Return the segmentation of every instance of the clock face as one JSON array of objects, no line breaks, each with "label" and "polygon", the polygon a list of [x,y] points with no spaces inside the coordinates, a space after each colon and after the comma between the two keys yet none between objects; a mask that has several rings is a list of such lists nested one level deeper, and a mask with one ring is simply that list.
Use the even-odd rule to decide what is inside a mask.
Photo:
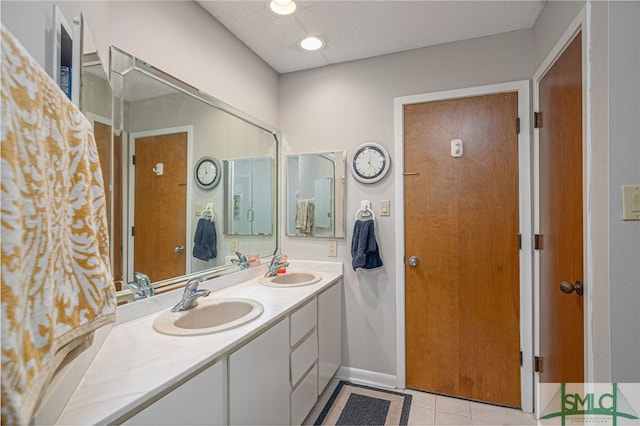
[{"label": "clock face", "polygon": [[195,169],[195,179],[197,184],[204,189],[210,189],[216,186],[220,179],[220,170],[219,163],[214,159],[210,157],[204,157],[197,162]]},{"label": "clock face", "polygon": [[357,180],[364,183],[373,183],[379,181],[385,176],[389,169],[389,157],[387,152],[381,145],[373,143],[368,143],[362,145],[357,149],[352,162],[352,173]]}]

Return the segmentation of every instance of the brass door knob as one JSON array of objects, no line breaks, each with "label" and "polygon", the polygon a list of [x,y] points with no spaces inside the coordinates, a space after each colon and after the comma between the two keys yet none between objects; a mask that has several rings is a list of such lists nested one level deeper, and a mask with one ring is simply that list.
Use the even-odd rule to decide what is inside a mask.
[{"label": "brass door knob", "polygon": [[584,292],[584,286],[582,282],[580,281],[576,281],[575,284],[566,281],[562,281],[560,284],[560,289],[563,293],[568,294],[572,293],[574,290],[578,295],[582,296]]}]

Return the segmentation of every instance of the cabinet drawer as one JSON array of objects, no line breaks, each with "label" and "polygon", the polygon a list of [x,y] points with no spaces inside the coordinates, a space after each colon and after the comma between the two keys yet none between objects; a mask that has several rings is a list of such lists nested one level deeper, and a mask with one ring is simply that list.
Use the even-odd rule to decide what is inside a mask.
[{"label": "cabinet drawer", "polygon": [[295,386],[305,373],[316,361],[318,356],[317,333],[315,330],[312,334],[307,337],[291,354],[291,385]]},{"label": "cabinet drawer", "polygon": [[317,368],[313,368],[305,378],[300,383],[296,389],[291,393],[291,425],[300,425],[314,406],[317,399]]},{"label": "cabinet drawer", "polygon": [[300,340],[316,326],[317,322],[317,300],[315,298],[309,302],[297,311],[291,314],[290,337],[290,343],[291,347],[295,346]]}]

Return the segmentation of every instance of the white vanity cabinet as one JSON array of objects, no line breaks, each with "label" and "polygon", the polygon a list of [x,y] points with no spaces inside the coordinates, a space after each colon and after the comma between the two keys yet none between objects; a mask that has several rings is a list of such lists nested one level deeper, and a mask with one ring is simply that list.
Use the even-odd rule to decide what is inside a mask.
[{"label": "white vanity cabinet", "polygon": [[320,395],[336,372],[341,364],[341,340],[342,318],[342,295],[343,279],[337,283],[318,295],[318,345],[319,349],[318,364],[318,395]]},{"label": "white vanity cabinet", "polygon": [[221,425],[226,424],[226,359],[214,364],[122,423],[126,425]]},{"label": "white vanity cabinet", "polygon": [[231,354],[228,359],[229,379],[229,425],[288,425],[290,420],[289,369],[289,318],[287,317],[276,324],[241,348]]},{"label": "white vanity cabinet", "polygon": [[317,318],[317,298],[315,297],[290,315],[290,345],[291,349],[290,364],[291,390],[291,425],[300,425],[317,400],[317,390],[318,376],[317,371],[318,349]]},{"label": "white vanity cabinet", "polygon": [[291,425],[300,425],[315,405],[319,396],[327,385],[341,364],[342,286],[342,279],[339,282],[319,294],[290,316],[291,326],[290,338],[291,352]]}]

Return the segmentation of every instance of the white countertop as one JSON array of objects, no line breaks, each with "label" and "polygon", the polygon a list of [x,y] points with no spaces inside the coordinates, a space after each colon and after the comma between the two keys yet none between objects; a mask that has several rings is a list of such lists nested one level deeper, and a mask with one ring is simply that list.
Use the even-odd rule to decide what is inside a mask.
[{"label": "white countertop", "polygon": [[[335,262],[320,262],[290,261],[289,270],[318,272],[322,274],[322,280],[314,284],[300,287],[276,288],[257,284],[257,277],[264,274],[266,267],[258,267],[229,276],[225,288],[216,290],[219,286],[220,278],[203,282],[199,287],[213,290],[208,299],[223,297],[237,297],[258,300],[264,307],[264,312],[257,319],[233,329],[207,335],[195,336],[173,336],[161,334],[154,330],[152,324],[159,313],[179,302],[181,295],[179,291],[134,303],[139,313],[154,308],[155,312],[115,325],[58,420],[57,424],[105,424],[120,420],[127,414],[137,412],[147,401],[154,399],[191,374],[225,357],[251,339],[265,330],[342,277],[342,264]],[[244,281],[228,283],[235,278]],[[129,311],[125,316],[134,317]]]}]

